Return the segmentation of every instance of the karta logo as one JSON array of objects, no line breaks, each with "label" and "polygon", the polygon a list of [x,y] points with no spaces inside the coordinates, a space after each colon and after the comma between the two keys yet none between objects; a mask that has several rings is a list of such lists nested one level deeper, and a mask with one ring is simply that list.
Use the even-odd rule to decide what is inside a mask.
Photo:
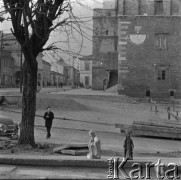
[{"label": "karta logo", "polygon": [[130,162],[128,163],[127,159],[122,158],[124,159],[121,161],[119,161],[119,158],[111,158],[109,159],[108,160],[108,173],[107,178],[112,179],[126,178],[127,179],[151,179],[151,171],[152,169],[154,173],[153,175],[154,177],[152,178],[165,179],[163,178],[170,179],[180,179],[180,176],[178,176],[178,166],[174,163],[170,163],[167,165],[163,163],[162,164],[160,159],[159,158],[157,163],[144,163],[128,161]]}]

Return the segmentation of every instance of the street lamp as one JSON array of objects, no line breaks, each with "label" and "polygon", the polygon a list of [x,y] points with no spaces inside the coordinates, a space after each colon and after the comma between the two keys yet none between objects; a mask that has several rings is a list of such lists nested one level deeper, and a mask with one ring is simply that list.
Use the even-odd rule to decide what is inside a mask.
[{"label": "street lamp", "polygon": [[75,87],[75,82],[76,84],[75,79],[75,72],[76,74],[74,66],[74,62],[76,58],[76,56],[73,56],[73,76],[72,87]]}]

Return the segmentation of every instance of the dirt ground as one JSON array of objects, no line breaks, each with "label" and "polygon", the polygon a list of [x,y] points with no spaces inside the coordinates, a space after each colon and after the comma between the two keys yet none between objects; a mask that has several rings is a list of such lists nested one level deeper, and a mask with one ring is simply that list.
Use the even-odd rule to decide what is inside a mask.
[{"label": "dirt ground", "polygon": [[[78,143],[87,143],[89,140],[88,131],[91,129],[95,130],[100,138],[104,155],[110,156],[123,154],[123,142],[125,137],[120,135],[119,130],[115,128],[115,123],[131,124],[134,120],[145,121],[152,119],[156,119],[167,118],[165,106],[159,106],[158,113],[150,112],[150,104],[145,102],[137,102],[133,101],[129,98],[122,96],[106,96],[96,95],[90,96],[86,95],[82,95],[60,94],[56,93],[54,94],[38,94],[36,117],[35,122],[35,139],[37,143],[53,144],[53,147],[61,144]],[[135,145],[134,152],[135,156],[158,156],[177,157],[181,155],[181,145],[180,141],[164,139],[133,137],[133,141]],[[46,132],[44,125],[43,115],[47,106],[50,106],[55,115],[52,131],[52,137],[48,140],[45,138]],[[21,111],[20,106],[13,106],[1,109],[0,114],[5,115],[11,118],[16,122],[21,122]],[[47,153],[52,154],[50,149],[48,150],[42,151],[36,150],[30,151],[18,150],[14,153],[39,153],[43,155]],[[9,153],[9,151],[4,151],[4,153]]]}]

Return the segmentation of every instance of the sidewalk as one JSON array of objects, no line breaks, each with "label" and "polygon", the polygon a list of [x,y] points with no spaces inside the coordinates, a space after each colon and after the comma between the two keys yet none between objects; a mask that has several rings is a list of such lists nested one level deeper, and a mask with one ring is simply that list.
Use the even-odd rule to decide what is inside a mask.
[{"label": "sidewalk", "polygon": [[[98,159],[90,160],[85,157],[87,156],[68,156],[62,155],[52,156],[48,156],[28,155],[14,155],[10,154],[8,155],[0,155],[0,164],[19,165],[39,166],[55,166],[78,167],[82,167],[101,168],[106,168],[107,166],[107,161],[109,157],[104,156],[102,159]],[[130,163],[132,164],[134,162],[140,162],[145,164],[147,162],[153,162],[153,161],[136,158],[136,159],[132,161],[128,161],[128,162],[125,167],[129,167]],[[120,161],[122,161],[122,157],[121,156]]]},{"label": "sidewalk", "polygon": [[[73,167],[81,167],[100,168],[106,168],[108,167],[108,163],[107,161],[110,157],[103,156],[102,159],[96,159],[90,160],[85,156],[68,156],[64,155],[50,156],[27,155],[14,155],[11,154],[7,155],[0,155],[0,164],[17,165],[37,166],[54,166]],[[181,164],[181,158],[167,158],[149,157],[151,158],[143,157],[136,157],[132,160],[127,161],[124,167],[127,168],[132,167],[133,162],[134,163],[139,163],[144,167],[146,163],[153,163],[151,162],[157,163],[159,158],[160,160],[161,158],[161,162],[166,164],[170,163],[174,163],[180,166]],[[121,158],[123,157],[119,157],[119,163],[121,163],[123,159]]]}]

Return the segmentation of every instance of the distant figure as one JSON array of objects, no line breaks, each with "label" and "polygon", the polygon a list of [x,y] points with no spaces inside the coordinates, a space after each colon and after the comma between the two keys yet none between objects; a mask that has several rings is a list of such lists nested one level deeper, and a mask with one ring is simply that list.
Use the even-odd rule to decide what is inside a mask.
[{"label": "distant figure", "polygon": [[170,107],[167,107],[168,119],[169,121],[171,117],[170,114],[170,109],[171,111]]},{"label": "distant figure", "polygon": [[127,159],[132,160],[133,158],[133,153],[134,145],[132,140],[130,136],[130,132],[127,132],[126,135],[126,139],[125,139],[123,147],[124,147],[124,158]]},{"label": "distant figure", "polygon": [[47,139],[51,137],[51,133],[50,133],[52,125],[52,122],[54,118],[54,114],[55,113],[51,112],[50,107],[47,107],[47,111],[45,113],[43,117],[45,120],[45,126],[47,129],[47,133],[46,137]]},{"label": "distant figure", "polygon": [[1,96],[0,99],[0,105],[2,105],[5,101],[5,96]]},{"label": "distant figure", "polygon": [[63,83],[60,84],[62,89],[63,86]]},{"label": "distant figure", "polygon": [[95,132],[91,130],[89,133],[89,134],[91,138],[88,145],[89,151],[88,155],[87,153],[87,158],[90,159],[100,159],[101,157],[101,144],[100,139],[96,136]]},{"label": "distant figure", "polygon": [[22,123],[18,123],[18,126],[16,130],[17,130],[18,134],[18,139],[20,136],[21,124]]}]

